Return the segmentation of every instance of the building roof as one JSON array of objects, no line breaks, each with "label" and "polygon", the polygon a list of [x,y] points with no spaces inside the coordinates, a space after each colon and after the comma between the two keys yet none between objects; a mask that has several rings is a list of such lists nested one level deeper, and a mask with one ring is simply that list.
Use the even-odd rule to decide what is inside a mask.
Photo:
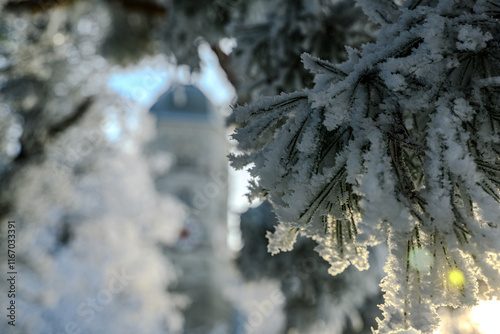
[{"label": "building roof", "polygon": [[160,120],[165,119],[208,119],[214,116],[214,109],[211,103],[203,93],[196,87],[192,85],[177,85],[159,97],[156,103],[150,108],[150,112],[154,114],[156,118]]}]

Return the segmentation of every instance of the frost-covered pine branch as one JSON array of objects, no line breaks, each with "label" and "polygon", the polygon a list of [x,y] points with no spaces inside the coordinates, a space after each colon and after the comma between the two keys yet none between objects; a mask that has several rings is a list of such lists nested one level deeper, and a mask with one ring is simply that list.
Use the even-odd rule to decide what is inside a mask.
[{"label": "frost-covered pine branch", "polygon": [[241,228],[244,245],[236,261],[238,267],[245,279],[251,281],[257,281],[268,278],[278,280],[285,300],[283,308],[287,321],[281,333],[293,332],[319,334],[349,333],[354,332],[366,333],[375,323],[375,317],[381,312],[376,308],[381,299],[380,289],[378,283],[383,276],[382,264],[385,257],[385,249],[377,247],[370,258],[371,268],[367,271],[361,272],[351,267],[338,276],[330,276],[327,271],[329,264],[314,251],[315,242],[307,238],[300,238],[293,251],[271,256],[267,251],[266,231],[273,231],[278,222],[269,202],[265,200],[259,207],[250,209],[241,216]]},{"label": "frost-covered pine branch", "polygon": [[[390,1],[359,1],[366,15],[381,26],[377,42],[365,45],[361,50],[349,49],[349,60],[338,65],[304,54],[302,59],[306,68],[315,75],[315,86],[311,89],[262,99],[255,104],[235,108],[236,121],[245,125],[233,134],[244,154],[231,157],[233,166],[240,168],[251,165],[251,197],[266,197],[272,202],[281,224],[268,236],[270,253],[291,250],[298,234],[310,237],[318,243],[316,250],[330,263],[330,274],[338,274],[351,264],[362,270],[368,267],[368,246],[387,242],[389,251],[382,287],[385,292],[384,319],[379,321],[378,334],[412,329],[430,334],[438,324],[436,309],[441,305],[472,306],[480,298],[500,295],[500,234],[498,228],[500,221],[500,111],[499,106],[500,80],[500,10],[497,1],[483,0],[473,2],[456,0],[406,1],[401,7]],[[479,295],[479,285],[487,291],[484,296]]]}]

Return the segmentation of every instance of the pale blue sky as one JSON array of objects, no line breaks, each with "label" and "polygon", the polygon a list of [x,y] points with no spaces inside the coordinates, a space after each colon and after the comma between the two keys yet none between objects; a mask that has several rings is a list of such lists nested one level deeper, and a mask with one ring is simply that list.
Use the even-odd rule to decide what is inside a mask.
[{"label": "pale blue sky", "polygon": [[153,104],[155,98],[168,89],[168,86],[175,81],[194,84],[198,86],[217,107],[228,107],[235,95],[234,89],[228,81],[223,71],[220,67],[217,58],[208,45],[201,44],[199,48],[199,55],[201,59],[201,73],[190,73],[183,65],[174,69],[172,64],[164,64],[165,70],[160,70],[147,66],[141,69],[135,68],[129,72],[121,73],[117,73],[111,76],[109,83],[110,87],[124,96],[142,105],[149,106]]},{"label": "pale blue sky", "polygon": [[[125,97],[133,100],[143,105],[149,105],[154,103],[153,99],[166,87],[168,80],[167,71],[155,71],[153,74],[151,69],[145,68],[146,69],[137,70],[133,72],[116,74],[112,75],[109,82],[110,87],[120,93]],[[143,88],[145,80],[148,82],[147,89]],[[154,80],[149,80],[154,74]]]}]

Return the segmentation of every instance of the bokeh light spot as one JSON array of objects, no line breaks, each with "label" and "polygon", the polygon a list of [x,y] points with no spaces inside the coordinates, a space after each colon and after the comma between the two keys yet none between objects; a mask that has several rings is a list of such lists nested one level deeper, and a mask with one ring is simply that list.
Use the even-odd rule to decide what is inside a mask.
[{"label": "bokeh light spot", "polygon": [[423,248],[415,248],[410,251],[409,258],[410,265],[414,268],[421,272],[429,272],[434,262],[433,256],[427,249]]},{"label": "bokeh light spot", "polygon": [[65,41],[65,39],[64,35],[60,33],[56,33],[53,37],[53,44],[56,46],[62,45]]},{"label": "bokeh light spot", "polygon": [[465,277],[463,273],[458,269],[452,269],[448,276],[449,281],[454,285],[459,286],[463,286],[465,283]]}]

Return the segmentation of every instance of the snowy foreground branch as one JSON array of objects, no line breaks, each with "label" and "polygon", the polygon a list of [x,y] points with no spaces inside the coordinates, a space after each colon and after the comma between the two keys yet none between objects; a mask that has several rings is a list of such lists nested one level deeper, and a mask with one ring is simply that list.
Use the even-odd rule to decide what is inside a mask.
[{"label": "snowy foreground branch", "polygon": [[349,59],[338,66],[306,54],[301,57],[305,67],[315,75],[315,86],[309,90],[262,99],[256,104],[235,108],[236,121],[244,125],[233,135],[244,154],[230,157],[234,167],[241,168],[251,165],[251,197],[265,197],[270,200],[280,221],[275,233],[268,235],[270,253],[291,250],[298,234],[310,237],[318,243],[316,251],[331,264],[329,274],[336,275],[352,264],[362,271],[368,267],[368,246],[387,242],[390,250],[382,286],[385,293],[384,316],[376,333],[432,333],[438,323],[436,309],[442,305],[471,306],[480,298],[500,296],[500,204],[500,6],[496,0],[463,1],[457,0],[411,0],[398,7],[391,1],[362,0],[359,4],[372,21],[381,25],[377,43],[365,45],[360,51],[349,48]]}]

